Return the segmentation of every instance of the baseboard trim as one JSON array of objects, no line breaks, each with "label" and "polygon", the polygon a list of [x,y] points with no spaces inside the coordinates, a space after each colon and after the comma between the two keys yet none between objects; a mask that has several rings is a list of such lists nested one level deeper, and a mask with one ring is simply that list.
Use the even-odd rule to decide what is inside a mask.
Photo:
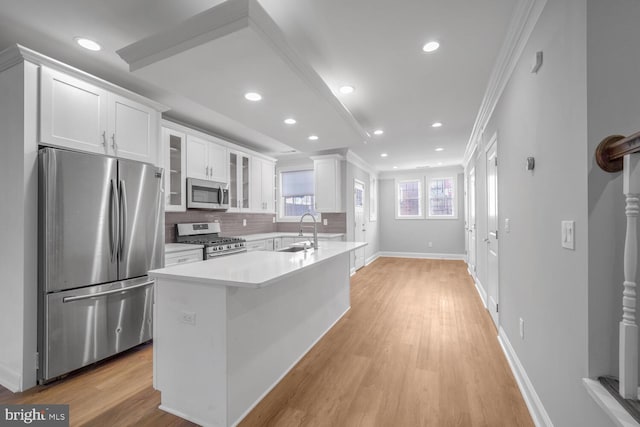
[{"label": "baseboard trim", "polygon": [[475,287],[480,297],[485,308],[487,308],[487,294],[483,286],[477,276],[474,280]]},{"label": "baseboard trim", "polygon": [[380,257],[380,252],[378,252],[367,258],[365,262],[365,266],[369,265],[370,264],[376,260]]},{"label": "baseboard trim", "polygon": [[287,375],[318,342],[349,312],[351,308],[350,306],[314,341],[303,353],[302,353],[298,359],[294,361],[286,371],[263,393],[241,416],[231,424],[232,427],[236,427],[254,408],[257,404],[261,402],[268,393]]},{"label": "baseboard trim", "polygon": [[531,382],[515,351],[512,346],[504,329],[500,326],[499,331],[498,340],[503,350],[517,383],[534,423],[538,427],[553,427],[553,424]]},{"label": "baseboard trim", "polygon": [[1,385],[9,390],[14,393],[23,391],[22,388],[22,375],[12,370],[1,364],[0,365],[0,385]]},{"label": "baseboard trim", "polygon": [[425,253],[403,252],[399,252],[381,251],[378,256],[381,257],[409,258],[422,259],[432,259],[455,260],[464,260],[465,254],[458,254],[436,253]]}]

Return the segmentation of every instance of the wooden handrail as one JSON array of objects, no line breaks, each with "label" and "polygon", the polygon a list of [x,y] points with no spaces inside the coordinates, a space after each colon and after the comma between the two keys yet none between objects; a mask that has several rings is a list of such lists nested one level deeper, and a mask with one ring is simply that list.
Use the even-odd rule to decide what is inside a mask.
[{"label": "wooden handrail", "polygon": [[623,157],[628,154],[640,152],[640,131],[627,137],[620,135],[611,135],[602,140],[596,149],[595,156],[597,164],[606,172],[618,172],[623,170]]}]

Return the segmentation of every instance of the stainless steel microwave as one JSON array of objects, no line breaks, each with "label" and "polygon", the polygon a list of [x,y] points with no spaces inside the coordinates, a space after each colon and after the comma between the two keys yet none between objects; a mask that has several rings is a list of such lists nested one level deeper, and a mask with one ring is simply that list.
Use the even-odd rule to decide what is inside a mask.
[{"label": "stainless steel microwave", "polygon": [[187,178],[187,208],[225,210],[229,208],[229,194],[228,185],[224,183],[191,178]]}]

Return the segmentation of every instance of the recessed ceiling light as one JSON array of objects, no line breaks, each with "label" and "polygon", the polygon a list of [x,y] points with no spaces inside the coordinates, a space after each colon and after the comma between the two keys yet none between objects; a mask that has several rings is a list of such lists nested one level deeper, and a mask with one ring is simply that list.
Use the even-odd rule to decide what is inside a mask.
[{"label": "recessed ceiling light", "polygon": [[385,132],[382,129],[378,129],[373,132],[376,135],[381,135]]},{"label": "recessed ceiling light", "polygon": [[398,167],[397,166],[393,166],[393,169],[397,169]]},{"label": "recessed ceiling light", "polygon": [[435,149],[436,152],[440,152],[444,150],[444,148],[440,147],[439,147]]},{"label": "recessed ceiling light", "polygon": [[437,50],[439,48],[440,44],[436,41],[432,41],[427,43],[423,46],[423,51],[426,52],[433,52]]},{"label": "recessed ceiling light", "polygon": [[296,124],[296,120],[292,118],[286,118],[284,121],[285,124],[291,125]]},{"label": "recessed ceiling light", "polygon": [[438,166],[441,166],[443,163],[442,162],[438,162]]},{"label": "recessed ceiling light", "polygon": [[259,93],[255,92],[249,92],[244,95],[244,96],[247,100],[252,101],[259,101],[263,98],[262,97]]},{"label": "recessed ceiling light", "polygon": [[314,141],[318,140],[320,138],[316,135],[310,135],[308,138],[309,140]]},{"label": "recessed ceiling light", "polygon": [[384,158],[388,157],[388,154],[386,153],[381,153],[380,156]]},{"label": "recessed ceiling light", "polygon": [[354,92],[355,90],[355,88],[353,86],[349,85],[345,85],[339,88],[340,93],[345,94],[350,94]]},{"label": "recessed ceiling light", "polygon": [[440,122],[434,122],[431,126],[434,128],[438,128],[442,126],[443,124]]},{"label": "recessed ceiling light", "polygon": [[95,51],[100,51],[101,49],[101,45],[94,41],[86,38],[80,37],[76,37],[75,40],[77,44],[84,48],[88,50]]}]

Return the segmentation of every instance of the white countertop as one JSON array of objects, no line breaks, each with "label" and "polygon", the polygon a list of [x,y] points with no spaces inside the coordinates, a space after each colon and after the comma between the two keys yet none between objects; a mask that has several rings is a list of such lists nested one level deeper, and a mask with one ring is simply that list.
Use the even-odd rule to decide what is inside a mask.
[{"label": "white countertop", "polygon": [[189,250],[200,249],[204,247],[202,244],[195,244],[175,243],[166,243],[165,246],[165,254]]},{"label": "white countertop", "polygon": [[[234,235],[234,237],[239,237],[244,239],[249,242],[254,241],[263,240],[272,238],[285,237],[297,237],[299,236],[298,232],[272,232],[268,233],[264,233],[245,235],[240,236]],[[344,233],[318,233],[318,238],[324,238],[329,239],[344,236]],[[312,238],[313,234],[309,231],[305,231],[304,237],[308,238]]]},{"label": "white countertop", "polygon": [[367,242],[352,242],[322,241],[318,249],[307,252],[301,251],[297,253],[261,251],[249,252],[187,264],[183,264],[155,270],[149,271],[149,276],[156,278],[167,278],[199,283],[237,287],[260,288],[268,285],[282,278],[329,259],[365,246]]}]

